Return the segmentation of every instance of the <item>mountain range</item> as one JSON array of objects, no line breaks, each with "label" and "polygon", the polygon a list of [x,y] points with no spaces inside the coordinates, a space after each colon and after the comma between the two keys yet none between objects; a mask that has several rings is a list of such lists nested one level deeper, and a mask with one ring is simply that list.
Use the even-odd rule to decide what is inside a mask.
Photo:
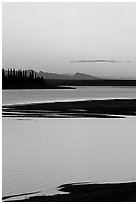
[{"label": "mountain range", "polygon": [[[34,71],[34,74],[35,72],[36,76],[43,77],[45,79],[49,79],[64,80],[95,80],[100,79],[96,77],[91,75],[77,72],[77,73],[71,75],[67,74],[60,74],[54,73],[44,72],[42,71],[38,72]],[[33,70],[27,70],[27,74],[28,74]]]},{"label": "mountain range", "polygon": [[[102,79],[106,80],[104,79],[111,80],[137,80],[133,77],[122,77],[118,78],[110,77],[111,78],[107,77],[106,78],[100,77],[96,77],[89,74],[88,74],[77,72],[74,74],[63,74],[53,73],[40,71],[38,72],[33,70],[36,75],[37,76],[45,78],[43,79],[56,80],[98,80]],[[29,70],[25,70],[27,71],[27,75],[29,75],[32,71],[32,69],[27,69]],[[5,71],[6,75],[8,71],[6,69]]]}]

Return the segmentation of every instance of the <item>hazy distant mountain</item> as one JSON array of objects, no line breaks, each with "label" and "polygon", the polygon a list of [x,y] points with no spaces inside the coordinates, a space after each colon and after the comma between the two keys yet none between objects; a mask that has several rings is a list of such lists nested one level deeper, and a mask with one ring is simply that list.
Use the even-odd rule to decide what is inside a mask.
[{"label": "hazy distant mountain", "polygon": [[[107,80],[136,80],[136,78],[132,77],[121,77],[117,78],[111,77],[103,77],[105,78],[101,77],[99,78],[91,75],[77,72],[77,73],[70,75],[72,74],[59,74],[55,73],[43,72],[44,71],[37,72],[33,70],[36,75],[37,76],[41,77],[41,76],[45,79],[55,79],[59,80],[57,79],[62,80],[98,80],[102,79]],[[29,70],[25,70],[27,71],[27,75],[29,75],[32,71],[32,69],[27,69]],[[8,72],[5,68],[5,74],[7,75]]]},{"label": "hazy distant mountain", "polygon": [[79,80],[94,80],[98,79],[98,78],[91,75],[86,74],[82,73],[78,73],[78,72],[74,74],[73,78],[76,80],[78,79]]},{"label": "hazy distant mountain", "polygon": [[45,72],[40,71],[38,74],[38,76],[43,76],[44,79],[53,79],[68,80],[95,80],[99,78],[86,74],[82,73],[75,73],[74,75],[62,74],[51,73]]},{"label": "hazy distant mountain", "polygon": [[[91,75],[86,74],[77,72],[77,73],[70,75],[72,74],[68,75],[70,74],[59,74],[55,73],[43,72],[44,71],[37,72],[33,70],[36,75],[37,76],[41,77],[41,76],[45,79],[52,79],[67,80],[93,80],[100,79]],[[28,76],[32,71],[32,69],[28,69],[30,70],[26,70]],[[7,70],[5,70],[6,75],[7,74]]]}]

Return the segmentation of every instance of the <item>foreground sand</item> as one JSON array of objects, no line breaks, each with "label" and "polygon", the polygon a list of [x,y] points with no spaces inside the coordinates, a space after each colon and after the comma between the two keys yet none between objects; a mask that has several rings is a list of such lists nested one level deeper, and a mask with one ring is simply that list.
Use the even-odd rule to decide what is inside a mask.
[{"label": "foreground sand", "polygon": [[34,196],[27,198],[23,200],[17,200],[15,201],[26,202],[136,202],[136,185],[135,181],[130,183],[106,184],[86,184],[82,183],[78,184],[67,184],[60,186],[59,185],[59,190],[65,192],[69,193],[67,194],[61,194],[50,196]]}]

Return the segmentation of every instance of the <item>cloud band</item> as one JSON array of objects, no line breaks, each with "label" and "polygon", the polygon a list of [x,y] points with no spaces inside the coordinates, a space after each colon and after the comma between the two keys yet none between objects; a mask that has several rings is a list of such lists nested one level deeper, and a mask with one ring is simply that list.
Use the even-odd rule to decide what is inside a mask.
[{"label": "cloud band", "polygon": [[72,60],[71,63],[85,63],[87,62],[90,63],[88,62],[93,63],[130,63],[135,61],[129,61],[131,60],[126,61],[112,60],[103,59],[99,59],[97,60]]}]

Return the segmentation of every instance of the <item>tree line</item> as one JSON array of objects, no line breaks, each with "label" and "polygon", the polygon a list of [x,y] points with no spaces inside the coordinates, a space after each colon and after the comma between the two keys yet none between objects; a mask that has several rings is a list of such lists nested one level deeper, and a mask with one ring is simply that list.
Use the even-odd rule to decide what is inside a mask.
[{"label": "tree line", "polygon": [[29,72],[26,71],[28,70],[19,70],[11,69],[5,70],[3,67],[2,72],[2,87],[3,89],[8,88],[34,88],[41,87],[46,85],[44,78],[42,77],[37,76],[35,72],[32,70]]}]

